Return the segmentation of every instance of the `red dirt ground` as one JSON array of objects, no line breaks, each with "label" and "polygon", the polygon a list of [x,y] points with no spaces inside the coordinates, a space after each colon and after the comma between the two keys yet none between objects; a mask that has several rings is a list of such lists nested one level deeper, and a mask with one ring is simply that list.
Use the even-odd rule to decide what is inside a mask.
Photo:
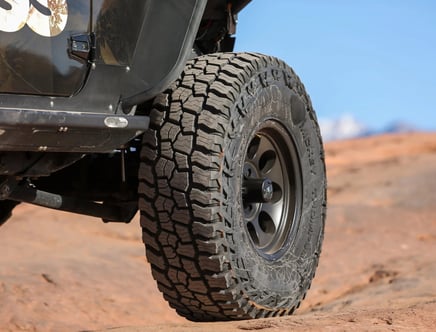
[{"label": "red dirt ground", "polygon": [[293,316],[275,319],[203,324],[189,322],[177,316],[166,304],[157,290],[145,258],[137,216],[132,224],[103,224],[96,219],[39,208],[22,204],[15,210],[13,218],[0,228],[0,331],[105,331],[128,332],[165,331],[242,331],[251,330],[274,331],[288,330],[299,331],[411,331],[432,331],[436,325],[436,134],[403,134],[336,142],[325,145],[329,185],[328,196],[328,214],[323,251],[316,277],[303,305]]}]

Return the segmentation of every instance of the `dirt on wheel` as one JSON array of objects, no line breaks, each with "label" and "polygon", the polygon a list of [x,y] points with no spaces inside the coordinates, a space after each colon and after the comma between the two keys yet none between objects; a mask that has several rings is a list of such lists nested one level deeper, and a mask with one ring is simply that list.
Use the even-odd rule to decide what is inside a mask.
[{"label": "dirt on wheel", "polygon": [[199,331],[209,329],[215,331],[243,331],[252,330],[273,331],[289,329],[296,331],[332,330],[384,331],[432,330],[436,324],[436,213],[436,134],[400,134],[374,137],[326,144],[326,156],[328,183],[328,209],[324,243],[317,273],[305,300],[293,316],[283,318],[219,323],[191,323],[180,317],[168,306],[157,289],[144,255],[138,216],[131,224],[103,224],[96,219],[43,209],[24,204],[17,207],[12,218],[0,228],[0,330],[5,331]]}]

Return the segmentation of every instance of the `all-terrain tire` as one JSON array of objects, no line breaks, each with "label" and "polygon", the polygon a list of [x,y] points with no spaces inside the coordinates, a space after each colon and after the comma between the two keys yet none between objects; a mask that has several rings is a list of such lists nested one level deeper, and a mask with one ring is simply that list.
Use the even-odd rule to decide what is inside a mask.
[{"label": "all-terrain tire", "polygon": [[202,321],[257,318],[291,314],[299,305],[310,285],[317,266],[323,237],[326,206],[326,177],[322,142],[315,114],[302,84],[291,68],[278,59],[258,54],[240,53],[224,53],[201,56],[189,62],[180,77],[169,89],[157,97],[151,114],[153,127],[144,134],[139,175],[139,203],[146,254],[159,288],[168,302],[181,315],[191,320]]}]

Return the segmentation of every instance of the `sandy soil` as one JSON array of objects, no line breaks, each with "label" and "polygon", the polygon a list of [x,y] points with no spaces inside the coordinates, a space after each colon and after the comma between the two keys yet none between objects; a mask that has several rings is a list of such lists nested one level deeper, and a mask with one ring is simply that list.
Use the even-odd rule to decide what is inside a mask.
[{"label": "sandy soil", "polygon": [[144,255],[137,218],[130,224],[104,224],[95,219],[23,205],[15,209],[13,218],[0,228],[0,331],[112,331],[121,332],[170,331],[242,331],[251,330],[274,331],[288,330],[299,331],[411,331],[432,331],[436,325],[436,134],[404,134],[330,143],[326,147],[329,187],[328,218],[322,256],[315,280],[301,308],[291,317],[263,320],[205,324],[191,323],[177,316],[166,304],[157,290]]}]

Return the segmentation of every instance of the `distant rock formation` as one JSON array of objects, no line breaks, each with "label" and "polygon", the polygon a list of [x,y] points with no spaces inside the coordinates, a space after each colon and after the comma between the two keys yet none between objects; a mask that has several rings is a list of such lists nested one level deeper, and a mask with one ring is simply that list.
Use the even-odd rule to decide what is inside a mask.
[{"label": "distant rock formation", "polygon": [[353,116],[348,113],[337,119],[319,119],[323,140],[327,142],[331,141],[364,137],[386,133],[408,133],[420,131],[418,128],[404,121],[395,121],[387,125],[381,129],[374,129],[359,121]]}]

